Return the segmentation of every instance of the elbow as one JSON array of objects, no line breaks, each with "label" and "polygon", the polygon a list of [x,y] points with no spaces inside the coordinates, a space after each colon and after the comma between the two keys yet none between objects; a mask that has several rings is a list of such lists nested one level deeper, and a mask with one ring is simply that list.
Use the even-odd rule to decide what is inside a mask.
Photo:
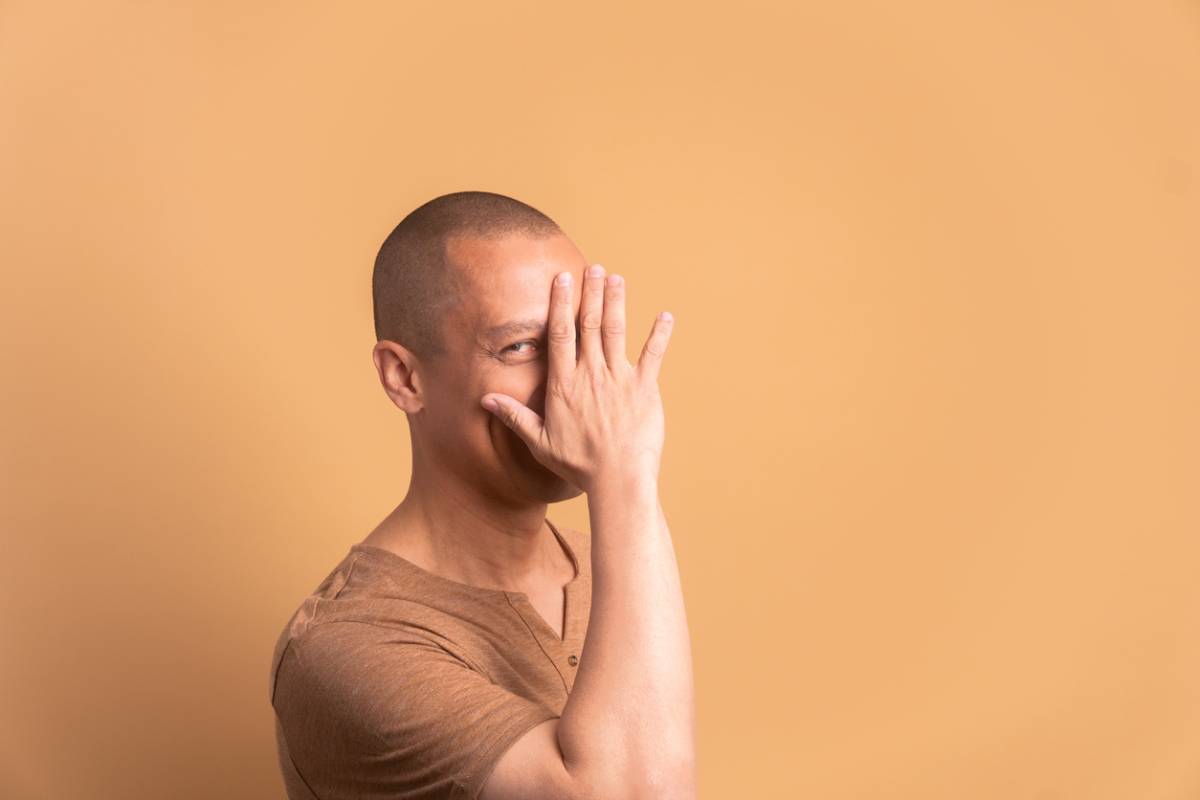
[{"label": "elbow", "polygon": [[573,793],[572,800],[697,800],[697,772],[693,760],[682,763],[669,765],[660,764],[643,770],[618,770],[590,776],[582,776],[576,783],[577,792]]},{"label": "elbow", "polygon": [[644,776],[634,793],[630,795],[631,800],[697,800],[697,773],[695,763],[692,759],[668,764],[659,765]]}]

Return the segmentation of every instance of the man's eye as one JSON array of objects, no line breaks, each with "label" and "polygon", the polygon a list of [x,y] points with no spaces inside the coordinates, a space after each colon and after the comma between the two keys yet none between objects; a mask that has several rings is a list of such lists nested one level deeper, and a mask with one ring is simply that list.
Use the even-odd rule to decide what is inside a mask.
[{"label": "man's eye", "polygon": [[526,340],[524,341],[518,342],[508,346],[509,347],[504,348],[504,352],[520,352],[515,349],[523,345],[536,345],[536,342],[531,340]]}]

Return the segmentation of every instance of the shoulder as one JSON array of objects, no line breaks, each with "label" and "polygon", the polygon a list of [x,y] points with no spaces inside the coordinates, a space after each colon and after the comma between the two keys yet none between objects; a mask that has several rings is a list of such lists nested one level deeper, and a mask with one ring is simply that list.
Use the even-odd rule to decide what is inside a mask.
[{"label": "shoulder", "polygon": [[417,623],[411,624],[395,619],[385,621],[367,618],[341,617],[333,619],[320,619],[306,627],[302,633],[289,638],[281,665],[285,660],[300,671],[321,675],[324,683],[332,683],[341,678],[357,681],[369,681],[379,673],[377,668],[386,664],[389,676],[392,680],[419,666],[429,658],[456,658],[439,635]]},{"label": "shoulder", "polygon": [[361,621],[341,620],[310,625],[301,635],[291,638],[278,658],[271,702],[285,727],[320,720],[344,732],[355,731],[367,733],[388,727],[390,716],[402,708],[410,708],[414,699],[426,694],[429,686],[449,676],[457,677],[472,671],[468,665],[420,629]]}]

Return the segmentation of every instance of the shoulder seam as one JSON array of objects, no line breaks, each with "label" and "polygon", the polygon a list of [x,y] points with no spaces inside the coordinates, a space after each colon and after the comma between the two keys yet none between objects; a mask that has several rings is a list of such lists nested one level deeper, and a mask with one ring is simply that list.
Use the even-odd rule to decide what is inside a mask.
[{"label": "shoulder seam", "polygon": [[327,601],[337,599],[345,589],[351,580],[358,562],[361,557],[361,552],[355,552],[353,557],[346,571],[342,584],[332,596],[327,598],[316,596],[313,608],[313,612],[310,618],[306,623],[306,628],[317,622],[317,618],[321,605]]},{"label": "shoulder seam", "polygon": [[342,585],[330,599],[337,599],[352,579],[359,560],[361,559],[362,554],[360,551],[355,553],[347,570],[346,577]]}]

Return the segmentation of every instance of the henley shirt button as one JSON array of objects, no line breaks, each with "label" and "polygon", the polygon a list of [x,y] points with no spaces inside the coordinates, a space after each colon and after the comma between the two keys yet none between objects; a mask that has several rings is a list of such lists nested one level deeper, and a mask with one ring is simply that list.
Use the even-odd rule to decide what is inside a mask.
[{"label": "henley shirt button", "polygon": [[578,658],[573,654],[568,657],[567,661],[572,667],[578,664]]}]

